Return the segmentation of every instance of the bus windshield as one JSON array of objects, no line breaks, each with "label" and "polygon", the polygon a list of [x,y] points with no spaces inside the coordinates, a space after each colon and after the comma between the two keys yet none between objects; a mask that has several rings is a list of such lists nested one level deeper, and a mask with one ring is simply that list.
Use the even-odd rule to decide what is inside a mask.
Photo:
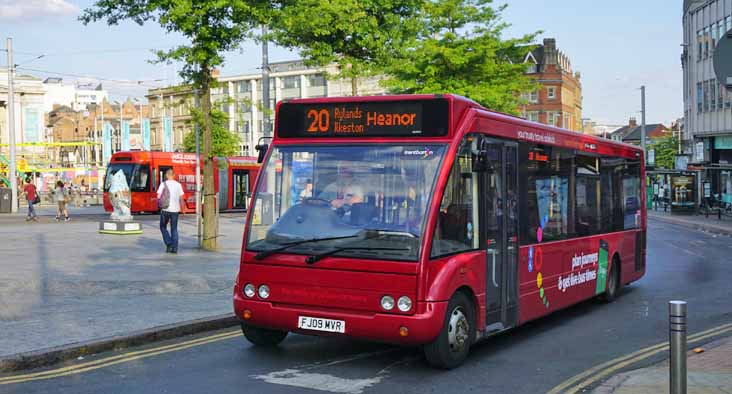
[{"label": "bus windshield", "polygon": [[121,170],[124,174],[131,192],[146,192],[150,191],[149,184],[150,172],[148,164],[122,163],[110,163],[107,169],[104,186],[104,192],[108,192],[111,186],[112,175]]},{"label": "bus windshield", "polygon": [[[436,175],[446,149],[446,145],[353,145],[321,146],[275,146],[260,178],[260,183],[254,198],[254,210],[249,230],[247,250],[265,252],[293,245],[286,252],[309,255],[323,253],[331,255],[411,261],[416,261],[425,223],[425,214],[433,192]],[[301,242],[312,239],[317,242]]]}]

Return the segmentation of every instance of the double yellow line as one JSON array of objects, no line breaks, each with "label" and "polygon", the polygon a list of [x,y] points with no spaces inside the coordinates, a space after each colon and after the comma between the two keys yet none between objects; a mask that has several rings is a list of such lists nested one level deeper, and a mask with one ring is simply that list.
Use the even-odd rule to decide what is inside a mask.
[{"label": "double yellow line", "polygon": [[126,353],[97,360],[51,370],[41,372],[17,375],[0,378],[0,385],[21,383],[38,380],[48,379],[82,373],[123,363],[155,356],[171,352],[178,351],[215,342],[234,338],[241,335],[241,331],[236,330],[206,337],[154,348]]},{"label": "double yellow line", "polygon": [[[591,368],[569,379],[547,392],[547,394],[574,394],[626,367],[662,352],[667,351],[669,347],[668,342],[663,342],[637,351],[628,355],[622,356]],[[732,324],[726,324],[692,335],[687,338],[687,343],[697,342],[727,333],[732,331]]]}]

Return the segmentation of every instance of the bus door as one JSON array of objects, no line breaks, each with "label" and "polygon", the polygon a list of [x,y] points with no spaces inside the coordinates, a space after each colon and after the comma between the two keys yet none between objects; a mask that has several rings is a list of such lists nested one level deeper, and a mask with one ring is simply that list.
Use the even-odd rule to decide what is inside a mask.
[{"label": "bus door", "polygon": [[249,180],[250,170],[245,170],[236,169],[232,171],[232,209],[248,209],[247,205],[250,195],[250,190],[249,188],[250,184]]},{"label": "bus door", "polygon": [[484,138],[480,143],[480,149],[486,163],[481,182],[482,230],[487,259],[486,264],[486,326],[488,332],[503,330],[516,325],[518,321],[517,277],[518,273],[518,249],[517,176],[517,143]]}]

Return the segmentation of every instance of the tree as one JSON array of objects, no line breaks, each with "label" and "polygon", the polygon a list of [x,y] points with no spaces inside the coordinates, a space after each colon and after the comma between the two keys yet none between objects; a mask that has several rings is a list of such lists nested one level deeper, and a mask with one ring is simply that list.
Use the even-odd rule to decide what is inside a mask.
[{"label": "tree", "polygon": [[[224,112],[214,108],[211,112],[212,134],[212,156],[233,156],[238,154],[240,141],[238,135],[229,131],[228,126],[229,119],[228,115]],[[195,139],[195,131],[191,131],[184,136],[183,147],[186,152],[196,152]],[[191,111],[194,122],[202,130],[203,120],[203,115],[201,111],[197,109]]]},{"label": "tree", "polygon": [[674,169],[675,167],[675,157],[678,151],[678,141],[671,135],[661,137],[652,139],[648,149],[654,149],[655,159],[655,168]]},{"label": "tree", "polygon": [[424,0],[284,0],[278,2],[281,12],[274,14],[269,24],[270,34],[269,38],[281,46],[292,49],[298,49],[308,65],[324,66],[335,63],[340,67],[336,77],[351,79],[353,96],[357,95],[357,78],[381,72],[394,56],[398,56],[415,40],[419,27],[418,12]]},{"label": "tree", "polygon": [[180,74],[186,82],[190,82],[201,97],[203,131],[204,193],[204,209],[203,248],[210,250],[217,249],[218,224],[216,221],[214,195],[214,157],[212,142],[212,123],[210,89],[213,82],[212,71],[224,63],[223,53],[237,49],[243,40],[248,37],[254,27],[267,20],[272,10],[270,1],[246,0],[95,0],[93,7],[85,9],[80,19],[84,24],[104,20],[110,25],[117,25],[120,21],[129,20],[141,25],[149,21],[157,22],[167,31],[181,34],[190,42],[186,45],[181,45],[167,51],[156,52],[158,62],[180,61],[184,64]]},{"label": "tree", "polygon": [[393,62],[387,71],[388,78],[383,84],[393,93],[454,93],[471,98],[487,108],[517,115],[520,102],[520,94],[534,89],[534,82],[525,75],[526,67],[522,60],[534,46],[530,45],[538,33],[529,34],[513,39],[503,39],[502,34],[508,26],[502,19],[501,13],[506,6],[492,8],[492,0],[429,0],[424,3],[420,18],[421,24],[419,38],[414,47],[405,52],[406,56]]}]

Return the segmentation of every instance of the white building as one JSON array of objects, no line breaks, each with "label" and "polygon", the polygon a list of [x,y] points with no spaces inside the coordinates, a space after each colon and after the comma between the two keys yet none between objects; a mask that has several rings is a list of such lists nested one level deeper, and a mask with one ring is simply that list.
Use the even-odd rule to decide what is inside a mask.
[{"label": "white building", "polygon": [[67,84],[60,78],[47,78],[43,83],[46,93],[44,100],[44,111],[48,112],[52,111],[54,105],[64,105],[69,107],[76,111],[85,110],[89,104],[100,104],[103,99],[107,98],[107,92],[103,90],[102,85]]},{"label": "white building", "polygon": [[[239,155],[250,156],[256,154],[254,147],[262,136],[263,126],[261,73],[217,77],[220,86],[211,90],[211,101],[229,115],[229,130],[238,133],[240,140]],[[300,60],[270,63],[270,109],[274,110],[275,103],[284,99],[344,96],[352,96],[352,80],[334,80],[326,78],[324,72],[334,75],[337,71],[336,66],[330,66],[326,68],[309,68]],[[183,136],[191,130],[189,109],[193,104],[193,100],[190,96],[190,88],[164,88],[150,90],[146,96],[151,106],[152,149],[161,149],[161,118],[164,111],[167,117],[173,115],[173,149],[181,148]],[[357,79],[357,95],[378,95],[385,94],[385,90],[379,85],[380,76]],[[270,127],[273,127],[273,112],[270,121]]]},{"label": "white building", "polygon": [[[49,139],[45,129],[44,99],[45,92],[41,79],[27,75],[15,73],[14,82],[14,120],[15,140],[16,144],[45,142]],[[8,77],[7,68],[0,68],[0,154],[7,154],[7,148],[1,145],[9,143]],[[41,147],[25,147],[24,152],[33,152],[44,149]]]},{"label": "white building", "polygon": [[712,194],[720,193],[730,195],[732,191],[732,92],[727,91],[717,79],[713,69],[713,55],[719,39],[732,29],[732,0],[685,0],[683,6],[683,40],[684,49],[681,57],[683,69],[684,122],[683,135],[685,152],[691,155],[691,163],[709,168],[702,174],[704,181],[711,182]]}]

